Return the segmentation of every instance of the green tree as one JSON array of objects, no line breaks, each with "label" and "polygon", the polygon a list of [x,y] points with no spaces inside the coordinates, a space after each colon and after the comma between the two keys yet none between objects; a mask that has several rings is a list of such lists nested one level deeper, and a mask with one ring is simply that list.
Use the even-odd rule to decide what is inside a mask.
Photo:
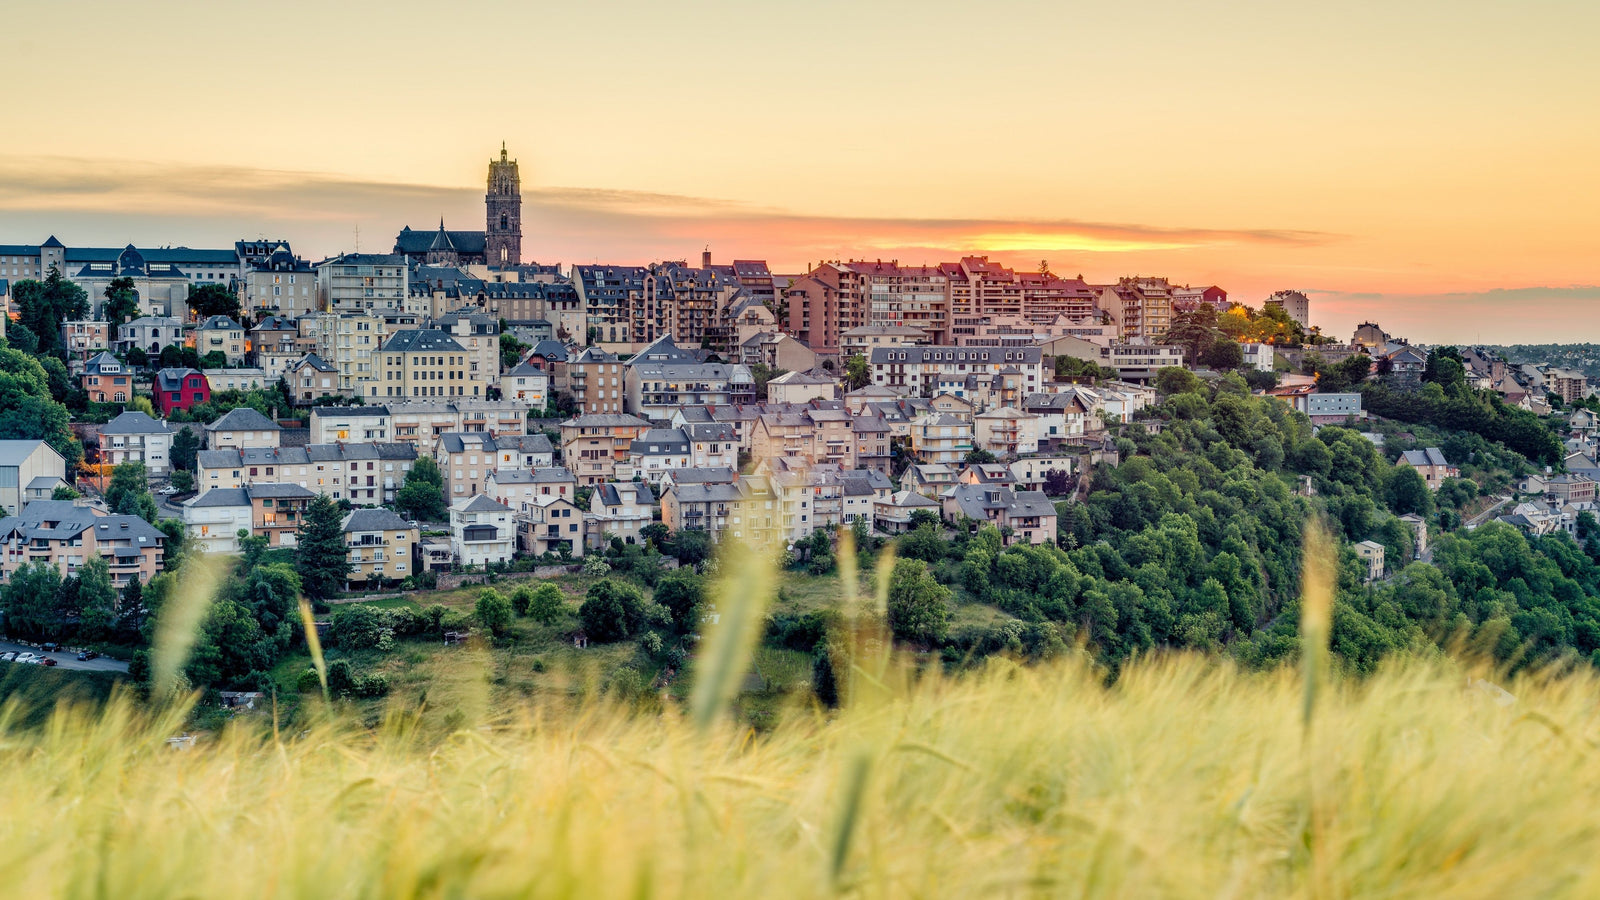
[{"label": "green tree", "polygon": [[83,289],[65,278],[53,265],[44,281],[25,280],[17,282],[12,289],[12,298],[19,310],[18,323],[37,339],[37,353],[42,356],[53,356],[65,360],[65,348],[62,342],[61,329],[62,322],[86,319],[89,313],[88,297]]},{"label": "green tree", "polygon": [[104,557],[92,554],[78,570],[78,601],[80,621],[79,633],[85,640],[100,641],[109,637],[116,617],[117,593],[112,581],[108,564]]},{"label": "green tree", "polygon": [[1108,380],[1115,380],[1118,376],[1116,370],[1101,366],[1095,361],[1065,355],[1055,356],[1055,373],[1057,380],[1091,383]]},{"label": "green tree", "polygon": [[196,467],[197,461],[197,454],[200,448],[200,440],[192,428],[186,425],[178,429],[173,436],[170,455],[173,466],[180,469],[192,472]]},{"label": "green tree", "polygon": [[937,526],[930,524],[922,524],[898,538],[897,548],[900,555],[906,558],[921,560],[928,562],[936,562],[944,558],[947,544]]},{"label": "green tree", "polygon": [[1199,392],[1204,385],[1198,377],[1183,367],[1162,367],[1157,371],[1154,381],[1155,387],[1164,396],[1186,393]]},{"label": "green tree", "polygon": [[630,585],[607,578],[591,584],[586,593],[586,598],[579,610],[579,617],[589,639],[601,643],[621,641],[637,633],[644,623],[644,600],[640,591]]},{"label": "green tree", "polygon": [[104,493],[104,500],[114,513],[120,515],[136,515],[153,524],[157,518],[157,504],[149,490],[146,469],[143,463],[138,461],[129,461],[115,465],[111,480]]},{"label": "green tree", "polygon": [[495,636],[503,636],[513,620],[513,611],[511,603],[505,596],[492,589],[485,589],[480,594],[475,605],[475,615],[479,622]]},{"label": "green tree", "polygon": [[69,485],[63,484],[59,484],[53,490],[51,499],[57,501],[68,501],[77,499],[81,497],[81,493]]},{"label": "green tree", "polygon": [[213,316],[224,316],[237,321],[240,317],[240,307],[238,295],[223,285],[211,283],[191,287],[187,300],[187,304],[197,319],[203,319]]},{"label": "green tree", "polygon": [[0,590],[4,602],[6,626],[9,634],[16,636],[38,637],[47,635],[56,627],[55,602],[62,585],[61,573],[55,564],[44,561],[25,563],[15,571]]},{"label": "green tree", "polygon": [[501,370],[508,370],[515,367],[521,362],[523,353],[529,349],[529,345],[522,342],[514,335],[508,332],[503,323],[499,338],[500,364]]},{"label": "green tree", "polygon": [[654,588],[654,600],[669,610],[672,616],[674,626],[679,633],[692,632],[700,619],[700,609],[704,602],[704,579],[689,569],[682,568],[663,574]]},{"label": "green tree", "polygon": [[710,558],[713,546],[709,535],[705,531],[683,530],[673,535],[669,552],[683,565],[694,566],[704,562]]},{"label": "green tree", "polygon": [[854,354],[845,362],[845,376],[847,384],[852,391],[869,385],[871,378],[870,366],[866,357],[859,354]]},{"label": "green tree", "polygon": [[432,457],[419,456],[407,473],[403,484],[396,496],[396,505],[401,512],[411,518],[424,521],[442,521],[450,515],[444,502],[443,485],[443,475],[437,463]]},{"label": "green tree", "polygon": [[186,493],[194,490],[194,471],[182,469],[175,469],[171,472],[170,479],[171,486],[179,493]]},{"label": "green tree", "polygon": [[67,473],[74,473],[82,459],[82,447],[69,428],[70,416],[67,408],[52,397],[47,373],[39,360],[17,349],[3,346],[0,350],[0,439],[43,439],[65,459]]},{"label": "green tree", "polygon": [[295,558],[295,567],[300,576],[303,589],[306,595],[316,600],[326,600],[343,588],[350,570],[342,529],[342,517],[339,507],[325,494],[319,494],[309,505],[299,530]]},{"label": "green tree", "polygon": [[541,584],[532,592],[525,609],[525,615],[543,625],[554,624],[566,610],[565,596],[561,589],[554,584],[546,582]]},{"label": "green tree", "polygon": [[974,448],[968,452],[965,458],[965,462],[969,464],[990,464],[997,462],[997,457],[990,451],[979,448]]},{"label": "green tree", "polygon": [[1431,514],[1433,507],[1433,499],[1430,491],[1421,475],[1409,465],[1400,465],[1392,468],[1386,480],[1385,487],[1389,508],[1397,514],[1413,513],[1426,517]]},{"label": "green tree", "polygon": [[119,642],[130,642],[139,636],[146,612],[144,608],[143,586],[136,572],[129,577],[122,590],[121,602],[118,606],[118,622]]},{"label": "green tree", "polygon": [[119,277],[111,280],[104,291],[105,301],[103,309],[103,319],[113,327],[140,317],[139,296],[132,277]]},{"label": "green tree", "polygon": [[944,638],[949,624],[951,591],[935,579],[923,561],[910,559],[896,560],[890,581],[887,604],[888,620],[891,631],[898,639],[933,646]]},{"label": "green tree", "polygon": [[1226,338],[1217,340],[1208,346],[1198,358],[1201,363],[1217,371],[1229,371],[1240,368],[1244,362],[1243,351],[1239,344]]}]

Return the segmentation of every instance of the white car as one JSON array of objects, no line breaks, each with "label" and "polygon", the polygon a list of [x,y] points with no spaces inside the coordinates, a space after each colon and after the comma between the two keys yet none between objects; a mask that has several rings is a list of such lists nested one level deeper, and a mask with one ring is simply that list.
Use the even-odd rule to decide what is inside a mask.
[{"label": "white car", "polygon": [[19,663],[28,664],[38,664],[39,657],[33,653],[29,652],[23,652],[18,654],[15,661]]},{"label": "white car", "polygon": [[178,492],[176,488],[171,485],[167,485],[156,492],[162,495],[171,495]]},{"label": "white car", "polygon": [[8,651],[0,655],[0,661],[15,661],[18,655],[16,651]]}]

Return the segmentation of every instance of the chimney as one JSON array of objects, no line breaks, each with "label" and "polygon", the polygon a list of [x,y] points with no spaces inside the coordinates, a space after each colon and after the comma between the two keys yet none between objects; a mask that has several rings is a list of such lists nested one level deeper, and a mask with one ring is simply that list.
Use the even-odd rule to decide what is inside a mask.
[{"label": "chimney", "polygon": [[702,252],[702,268],[709,268],[712,264],[712,255],[708,248]]}]

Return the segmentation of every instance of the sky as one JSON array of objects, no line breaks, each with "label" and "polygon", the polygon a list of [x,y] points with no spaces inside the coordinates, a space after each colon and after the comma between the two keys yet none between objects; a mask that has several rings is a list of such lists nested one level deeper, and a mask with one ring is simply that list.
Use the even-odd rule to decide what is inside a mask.
[{"label": "sky", "polygon": [[658,259],[765,258],[782,274],[837,257],[932,263],[974,253],[1101,282],[1136,273],[1222,287],[1252,306],[1278,288],[1310,293],[1313,322],[1342,337],[1365,319],[1419,342],[1600,341],[1600,57],[1589,44],[1600,29],[1600,5],[1589,0],[1292,3],[1274,2],[858,2],[759,0],[532,2],[279,2],[270,6],[158,0],[136,5],[88,0],[10,9],[0,82],[22,87],[0,113],[0,243],[38,243],[51,233],[70,245],[221,246],[240,238],[284,238],[310,259],[348,250],[387,251],[400,227],[482,229],[485,166],[503,142],[520,164],[524,193],[524,255],[539,262],[640,264]]}]

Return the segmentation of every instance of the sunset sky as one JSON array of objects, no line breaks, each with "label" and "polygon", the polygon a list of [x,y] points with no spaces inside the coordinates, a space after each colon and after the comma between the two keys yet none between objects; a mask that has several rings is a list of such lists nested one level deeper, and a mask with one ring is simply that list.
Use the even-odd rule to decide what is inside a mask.
[{"label": "sunset sky", "polygon": [[664,258],[768,258],[776,272],[803,271],[808,261],[848,256],[931,263],[973,251],[1099,281],[1125,274],[1165,274],[1177,282],[1221,284],[1249,304],[1282,287],[1312,292],[1315,322],[1344,337],[1365,317],[1418,341],[1600,341],[1600,54],[1600,5],[1591,0],[1407,2],[915,2],[305,3],[291,0],[263,6],[193,2],[30,4],[10,9],[0,79],[13,87],[0,148],[0,243],[36,243],[53,233],[69,244],[220,245],[241,237],[283,237],[312,259],[356,247],[387,252],[399,226],[481,228],[485,165],[503,140],[522,164],[525,254],[541,262],[637,264]]}]

